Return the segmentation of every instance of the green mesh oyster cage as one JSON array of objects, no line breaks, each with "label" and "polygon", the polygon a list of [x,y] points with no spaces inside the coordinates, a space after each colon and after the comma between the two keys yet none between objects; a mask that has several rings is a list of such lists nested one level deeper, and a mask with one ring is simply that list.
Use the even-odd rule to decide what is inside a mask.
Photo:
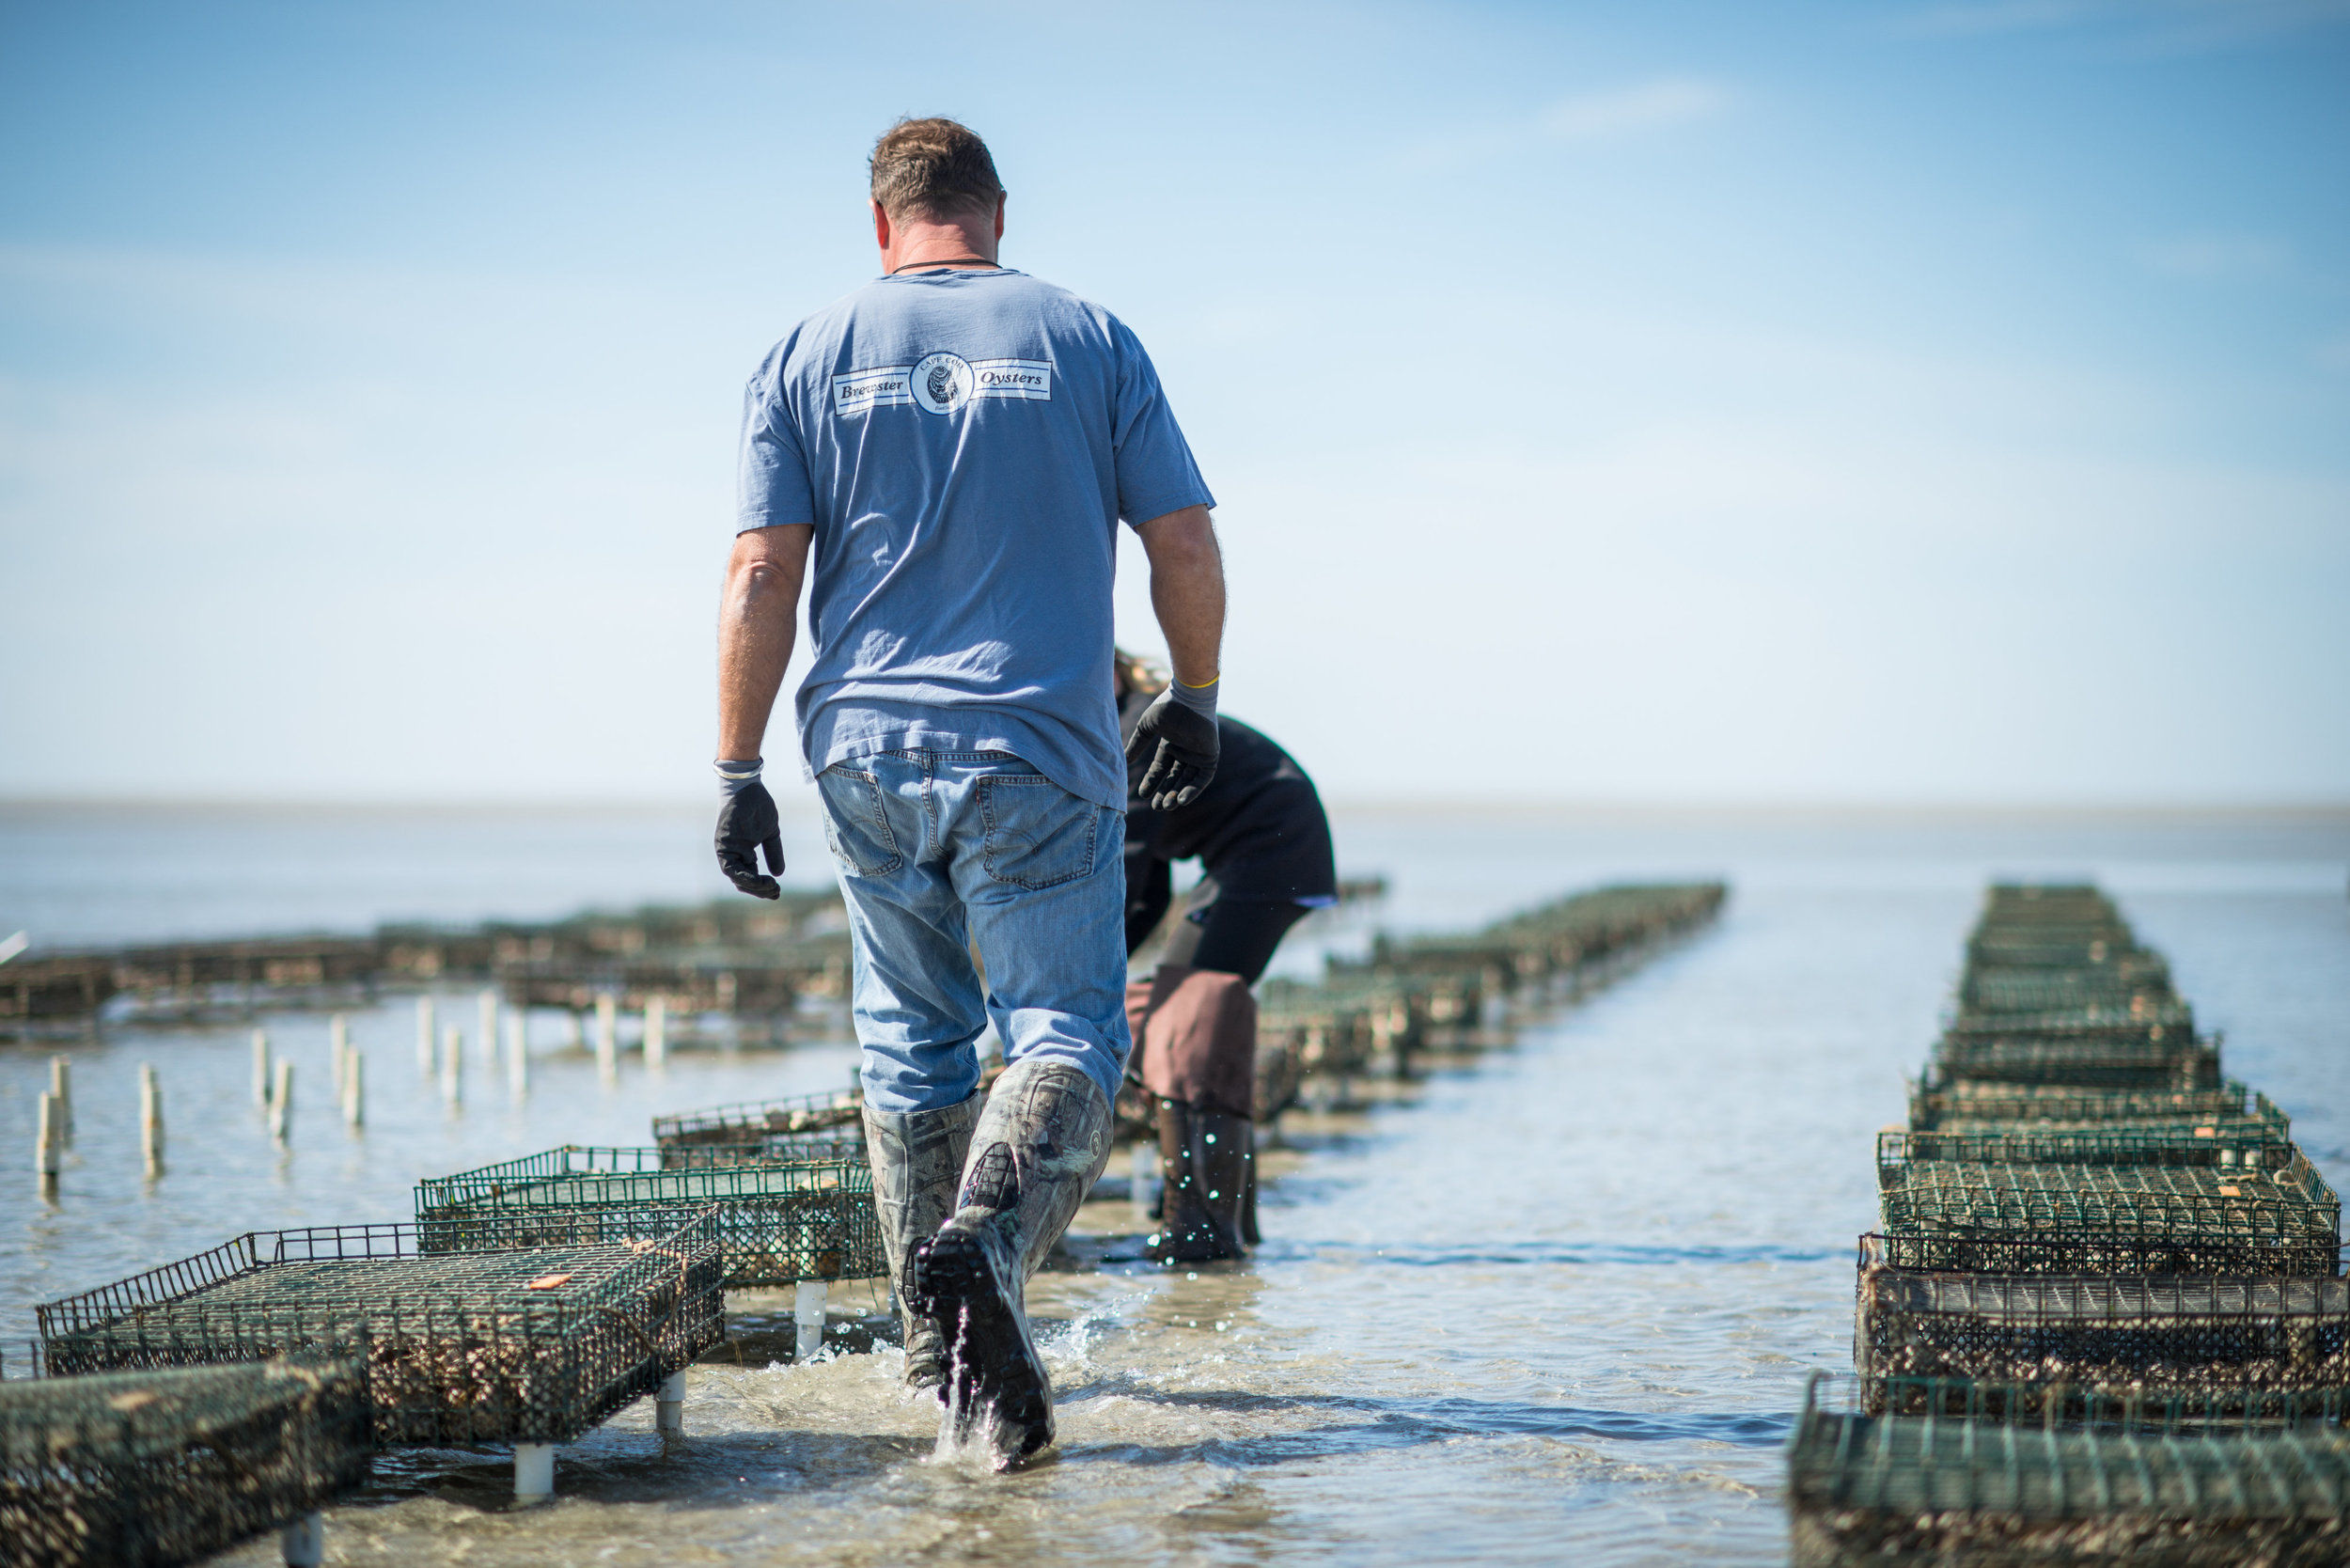
[{"label": "green mesh oyster cage", "polygon": [[1997,970],[1970,973],[1958,988],[1961,1014],[1984,1019],[2076,1011],[2093,1014],[2177,1005],[2177,998],[2157,961],[2155,965],[2137,964],[2129,972],[2114,973],[2102,969],[2066,970]]},{"label": "green mesh oyster cage", "polygon": [[[1879,1166],[1881,1230],[1888,1234],[1958,1240],[2036,1240],[2085,1258],[2103,1243],[2118,1241],[2167,1244],[2225,1256],[2231,1247],[2298,1243],[2330,1251],[2340,1241],[2341,1199],[2297,1151],[2289,1164],[2275,1169],[2232,1169],[2205,1167],[1988,1163],[1914,1160]],[[2059,1264],[2066,1272],[2089,1272],[2089,1267]]]},{"label": "green mesh oyster cage", "polygon": [[804,1161],[757,1162],[722,1158],[684,1168],[672,1164],[677,1152],[655,1147],[569,1146],[416,1184],[416,1215],[426,1251],[472,1246],[478,1226],[494,1231],[542,1222],[556,1230],[583,1211],[624,1219],[642,1228],[669,1223],[681,1213],[708,1209],[714,1222],[728,1287],[779,1285],[802,1280],[880,1278],[888,1273],[869,1166],[861,1150]]},{"label": "green mesh oyster cage", "polygon": [[[1981,1565],[2128,1562],[2135,1568],[2199,1568],[2254,1563],[2284,1568],[2341,1563],[2350,1551],[2350,1437],[2338,1425],[2291,1410],[2252,1419],[2214,1419],[2192,1404],[2140,1405],[2123,1419],[2063,1420],[2054,1411],[2004,1417],[1986,1407],[1971,1418],[1869,1414],[1852,1381],[1813,1375],[1788,1447],[1792,1561],[1801,1568],[1904,1560]],[[2018,1409],[2023,1402],[1990,1400],[1985,1403]]]},{"label": "green mesh oyster cage", "polygon": [[249,1233],[183,1261],[37,1309],[48,1368],[61,1373],[223,1364],[357,1341],[364,1344],[368,1399],[377,1443],[388,1446],[569,1441],[673,1374],[725,1337],[716,1215],[707,1213],[641,1228],[628,1216],[584,1213],[556,1225],[540,1216],[477,1223],[461,1246],[428,1247],[420,1226],[384,1224]]},{"label": "green mesh oyster cage", "polygon": [[706,1148],[760,1151],[772,1143],[783,1148],[805,1147],[809,1140],[826,1138],[843,1142],[863,1142],[861,1092],[851,1091],[739,1103],[653,1118],[651,1130],[654,1143],[666,1151]]},{"label": "green mesh oyster cage", "polygon": [[313,1353],[251,1364],[36,1378],[0,1383],[0,1539],[8,1562],[33,1568],[154,1568],[194,1562],[321,1508],[368,1478],[372,1450],[365,1372],[358,1358]]},{"label": "green mesh oyster cage", "polygon": [[2195,1039],[2189,1032],[2154,1026],[2149,1029],[2034,1034],[2022,1031],[1968,1036],[1948,1031],[1934,1052],[1933,1073],[1937,1081],[1962,1079],[2171,1091],[2217,1087],[2221,1081],[2217,1043]]},{"label": "green mesh oyster cage", "polygon": [[1877,1158],[1881,1168],[1916,1161],[2184,1166],[2272,1169],[2289,1167],[2296,1153],[2287,1120],[2272,1109],[2270,1115],[2166,1122],[2061,1124],[2044,1123],[1930,1131],[1888,1130],[1879,1135]]},{"label": "green mesh oyster cage", "polygon": [[1975,1131],[2023,1125],[2153,1124],[2212,1121],[2248,1116],[2283,1118],[2264,1096],[2253,1101],[2245,1084],[2230,1078],[2207,1089],[2133,1089],[2064,1084],[2033,1084],[1997,1079],[1929,1079],[1912,1084],[1908,1121],[1912,1131]]},{"label": "green mesh oyster cage", "polygon": [[2068,1386],[2210,1398],[2249,1388],[2342,1400],[2350,1397],[2350,1283],[2338,1271],[2320,1276],[2157,1274],[2143,1268],[2079,1276],[2042,1268],[2001,1274],[1906,1269],[1893,1262],[1900,1250],[1880,1235],[1860,1240],[1856,1297],[1855,1368],[1872,1392],[1870,1410],[1891,1380],[1923,1377]]}]

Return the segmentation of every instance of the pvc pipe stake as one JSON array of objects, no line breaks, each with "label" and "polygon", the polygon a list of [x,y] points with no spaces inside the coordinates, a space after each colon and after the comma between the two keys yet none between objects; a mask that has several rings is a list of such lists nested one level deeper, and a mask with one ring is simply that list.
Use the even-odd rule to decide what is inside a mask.
[{"label": "pvc pipe stake", "polygon": [[321,1568],[324,1561],[324,1520],[321,1513],[314,1511],[305,1514],[283,1528],[280,1534],[281,1554],[284,1561],[290,1568]]},{"label": "pvc pipe stake", "polygon": [[276,1061],[274,1084],[270,1105],[270,1130],[274,1142],[284,1145],[290,1142],[294,1065],[290,1059],[281,1058]]},{"label": "pvc pipe stake", "polygon": [[510,1097],[518,1102],[526,1098],[528,1090],[528,1068],[526,1013],[523,1009],[516,1008],[508,1010],[506,1023],[509,1087]]},{"label": "pvc pipe stake", "polygon": [[656,1430],[666,1435],[683,1435],[682,1407],[686,1393],[686,1372],[682,1369],[664,1380],[658,1393],[656,1404]]},{"label": "pvc pipe stake", "polygon": [[348,1050],[345,1065],[345,1079],[342,1091],[342,1112],[348,1127],[354,1130],[363,1129],[365,1122],[364,1054],[356,1048]]},{"label": "pvc pipe stake", "polygon": [[330,1058],[334,1090],[338,1099],[343,1095],[350,1045],[348,1020],[344,1014],[337,1013],[330,1017]]},{"label": "pvc pipe stake", "polygon": [[794,1303],[795,1342],[795,1361],[808,1361],[822,1349],[825,1320],[827,1287],[825,1280],[799,1280],[795,1286]]},{"label": "pvc pipe stake", "polygon": [[551,1497],[554,1489],[556,1446],[551,1444],[517,1443],[514,1447],[514,1492],[518,1500],[534,1501]]},{"label": "pvc pipe stake", "polygon": [[596,1000],[597,1029],[595,1046],[600,1077],[608,1088],[618,1081],[617,1037],[618,998],[609,992],[599,996]]},{"label": "pvc pipe stake", "polygon": [[54,1092],[44,1091],[39,1100],[37,1145],[37,1168],[39,1192],[45,1199],[54,1199],[57,1194],[61,1157],[59,1124],[62,1119],[61,1107]]},{"label": "pvc pipe stake", "polygon": [[58,1098],[62,1121],[61,1136],[64,1146],[70,1147],[74,1137],[74,1121],[70,1083],[70,1058],[61,1054],[51,1058],[52,1092]]},{"label": "pvc pipe stake", "polygon": [[647,1000],[644,1017],[644,1057],[648,1068],[658,1071],[666,1065],[666,996],[654,996]]},{"label": "pvc pipe stake", "polygon": [[462,1106],[463,1097],[462,1081],[463,1065],[462,1049],[463,1038],[461,1030],[452,1027],[443,1032],[440,1066],[442,1093],[446,1104],[452,1108]]},{"label": "pvc pipe stake", "polygon": [[164,1134],[161,1090],[156,1071],[151,1065],[142,1064],[140,1068],[140,1120],[142,1151],[147,1177],[152,1179],[164,1174]]},{"label": "pvc pipe stake", "polygon": [[252,1035],[252,1075],[254,1099],[257,1105],[266,1108],[269,1105],[272,1086],[271,1056],[268,1037],[265,1030],[256,1028]]},{"label": "pvc pipe stake", "polygon": [[430,996],[418,996],[416,1006],[417,1023],[416,1043],[418,1069],[421,1076],[431,1078],[435,1069],[436,1027],[433,998]]},{"label": "pvc pipe stake", "polygon": [[478,996],[478,1047],[485,1066],[494,1068],[496,1064],[499,1036],[498,1020],[500,1001],[499,993],[494,988],[486,988]]}]

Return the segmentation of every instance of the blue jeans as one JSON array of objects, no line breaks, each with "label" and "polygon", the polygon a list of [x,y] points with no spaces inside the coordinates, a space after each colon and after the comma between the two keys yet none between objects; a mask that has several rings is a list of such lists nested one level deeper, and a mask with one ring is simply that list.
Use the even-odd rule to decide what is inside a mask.
[{"label": "blue jeans", "polygon": [[[903,750],[856,759],[828,767],[817,779],[854,938],[854,1004],[867,1104],[894,1115],[947,1108],[967,1100],[978,1085],[977,1040],[992,1018],[1010,1062],[1032,1057],[1068,1061],[1087,1073],[1114,1102],[1131,1044],[1124,1006],[1122,822],[1118,812],[1074,796],[1010,753]],[[984,996],[970,951],[975,945],[988,980]]]}]

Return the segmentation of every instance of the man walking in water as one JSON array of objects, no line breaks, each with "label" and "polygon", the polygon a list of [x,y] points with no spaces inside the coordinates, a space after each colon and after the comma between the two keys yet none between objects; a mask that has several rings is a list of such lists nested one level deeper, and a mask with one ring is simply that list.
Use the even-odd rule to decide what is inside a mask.
[{"label": "man walking in water", "polygon": [[[792,648],[796,603],[806,580],[813,660],[796,701],[803,760],[816,781],[851,922],[868,1146],[894,1280],[906,1311],[908,1381],[939,1389],[958,1438],[984,1437],[1008,1463],[1053,1440],[1051,1389],[1025,1319],[1025,1288],[1107,1159],[1113,1102],[1128,1054],[1120,824],[1133,760],[1141,797],[1164,808],[1189,802],[1214,775],[1224,585],[1207,491],[1140,342],[1109,312],[997,262],[1006,197],[982,140],[950,119],[902,120],[872,150],[870,209],[884,275],[803,321],[765,358],[745,390],[737,532],[720,615],[719,864],[742,891],[775,898],[782,864],[776,808],[760,777],[764,730]],[[1112,680],[1112,584],[1120,520],[1139,534],[1175,678],[1120,751]],[[976,1043],[992,1019],[1010,1064],[981,1108]]]}]

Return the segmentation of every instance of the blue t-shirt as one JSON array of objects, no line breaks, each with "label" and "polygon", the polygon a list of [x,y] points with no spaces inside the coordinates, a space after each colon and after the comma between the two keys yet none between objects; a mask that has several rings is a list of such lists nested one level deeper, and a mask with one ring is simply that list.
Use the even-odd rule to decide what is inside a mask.
[{"label": "blue t-shirt", "polygon": [[803,321],[766,357],[745,389],[738,528],[814,525],[808,610],[814,664],[796,697],[803,750],[810,775],[841,760],[893,749],[1012,752],[1079,797],[1123,810],[1127,784],[1112,690],[1112,597],[1118,520],[1141,523],[1193,505],[1214,505],[1141,344],[1120,321],[1067,291],[1016,272],[943,270],[880,279]]}]

